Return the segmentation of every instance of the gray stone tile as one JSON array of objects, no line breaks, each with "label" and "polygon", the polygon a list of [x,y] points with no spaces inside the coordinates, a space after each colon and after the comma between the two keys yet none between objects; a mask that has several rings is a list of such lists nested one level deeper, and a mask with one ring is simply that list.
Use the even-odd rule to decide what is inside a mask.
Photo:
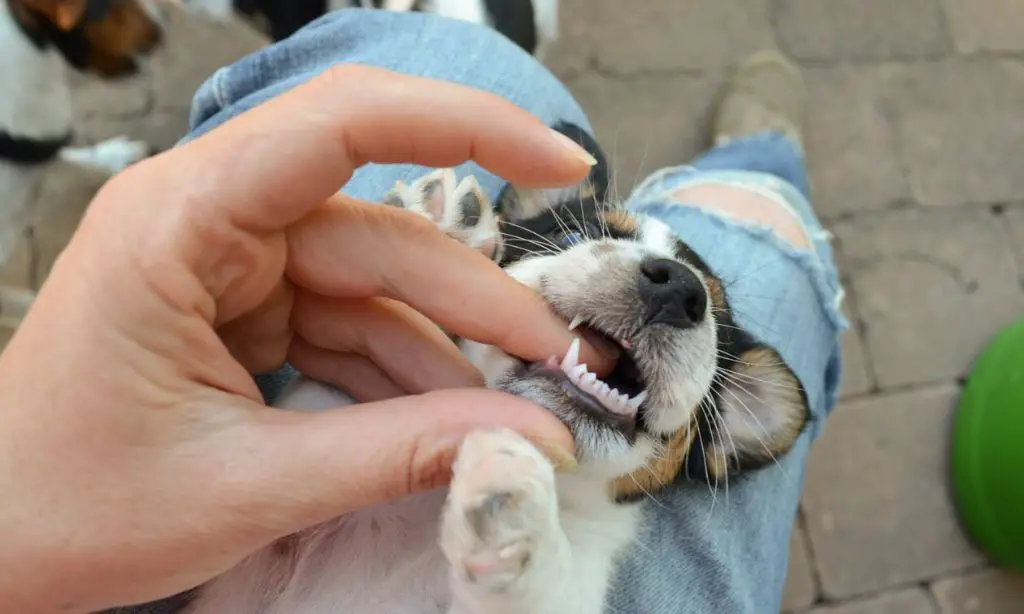
[{"label": "gray stone tile", "polygon": [[218,69],[262,48],[267,44],[267,39],[250,25],[240,20],[228,21],[218,21],[199,15],[184,15],[177,11],[171,11],[165,32],[166,44],[154,54],[151,63],[155,108],[188,108],[197,88]]},{"label": "gray stone tile", "polygon": [[803,499],[806,522],[825,599],[840,600],[922,580],[978,564],[980,557],[962,536],[947,494],[946,449],[948,427],[959,390],[956,386],[941,386],[841,403],[830,419],[821,438],[814,444],[809,461]]},{"label": "gray stone tile", "polygon": [[808,118],[806,136],[812,195],[816,212],[825,219],[861,211],[880,209],[909,197],[909,188],[901,168],[890,124],[883,112],[880,96],[884,83],[879,69],[863,67],[838,67],[805,70],[805,79],[808,90]]},{"label": "gray stone tile", "polygon": [[83,143],[95,143],[102,140],[122,135],[148,143],[154,151],[162,151],[170,148],[188,132],[188,108],[173,109],[168,108],[163,110],[154,111],[141,118],[120,119],[95,118],[82,122],[76,133],[79,141]]},{"label": "gray stone tile", "polygon": [[779,0],[774,18],[781,46],[791,55],[800,60],[823,61],[848,60],[879,60],[930,57],[946,53],[951,47],[945,29],[942,12],[936,0],[827,0]]},{"label": "gray stone tile", "polygon": [[861,395],[870,391],[873,387],[873,377],[871,373],[861,334],[855,323],[851,320],[852,327],[845,333],[842,342],[842,356],[844,365],[842,382],[839,394],[840,398]]},{"label": "gray stone tile", "polygon": [[588,74],[570,82],[570,88],[588,114],[599,141],[614,171],[617,194],[624,198],[632,187],[650,173],[664,166],[683,164],[689,161],[700,148],[704,138],[707,117],[717,83],[707,78],[682,76],[648,75],[620,79]]},{"label": "gray stone tile", "polygon": [[1005,208],[1004,218],[1007,223],[1006,227],[1010,235],[1017,259],[1022,287],[1024,287],[1024,205],[1016,205]]},{"label": "gray stone tile", "polygon": [[71,236],[77,228],[81,218],[92,198],[107,179],[106,174],[64,163],[57,163],[47,171],[37,206],[38,214],[38,221],[35,228],[35,237],[38,248],[37,270],[35,272],[37,282],[41,284],[49,273],[54,261],[63,250]]},{"label": "gray stone tile", "polygon": [[782,602],[782,610],[799,610],[810,606],[815,600],[818,592],[814,578],[808,547],[806,535],[799,521],[795,526],[791,536],[787,577]]},{"label": "gray stone tile", "polygon": [[95,117],[141,117],[148,111],[152,103],[151,76],[145,72],[124,79],[109,81],[100,79],[96,77],[72,72],[69,77],[72,88],[73,111],[77,122]]},{"label": "gray stone tile", "polygon": [[593,0],[560,0],[559,5],[559,37],[542,58],[545,65],[549,67],[554,74],[563,79],[572,78],[585,70],[593,55],[593,47],[592,42],[595,38],[595,28],[600,27],[600,21],[592,18],[594,14],[592,6]]},{"label": "gray stone tile", "polygon": [[31,288],[32,284],[32,268],[34,241],[30,231],[26,231],[13,252],[7,262],[0,266],[0,287]]},{"label": "gray stone tile", "polygon": [[730,66],[747,54],[763,48],[775,46],[767,6],[767,0],[721,0],[714,2],[703,0],[644,0],[640,2],[623,2],[619,0],[585,0],[590,13],[578,17],[586,23],[586,35],[581,40],[602,70],[620,74],[642,71],[668,71],[675,70],[714,71]]},{"label": "gray stone tile", "polygon": [[924,590],[915,588],[884,593],[880,595],[839,604],[819,607],[811,610],[811,614],[937,614],[931,601]]},{"label": "gray stone tile", "polygon": [[940,210],[905,209],[859,216],[832,226],[840,239],[865,336],[867,353],[880,388],[884,388],[955,378],[965,375],[977,354],[1001,328],[1024,313],[1024,294],[1020,289],[1017,266],[1003,222],[984,208],[963,207]]},{"label": "gray stone tile", "polygon": [[949,25],[957,50],[965,53],[982,52],[1009,52],[1024,51],[1024,4],[1018,0],[943,0]]},{"label": "gray stone tile", "polygon": [[931,589],[940,607],[940,614],[1019,614],[1024,608],[1024,575],[993,569],[941,580],[932,585]]},{"label": "gray stone tile", "polygon": [[892,70],[886,95],[914,198],[924,205],[943,205],[1006,202],[1024,198],[1024,174],[1010,161],[1018,158],[1024,132],[1024,64],[1016,61],[975,58],[905,65]]}]

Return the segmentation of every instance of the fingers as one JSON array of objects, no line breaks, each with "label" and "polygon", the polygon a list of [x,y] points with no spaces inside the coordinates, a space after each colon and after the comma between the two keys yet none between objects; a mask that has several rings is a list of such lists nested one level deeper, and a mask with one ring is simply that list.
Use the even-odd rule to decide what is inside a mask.
[{"label": "fingers", "polygon": [[369,359],[363,355],[349,352],[328,350],[312,345],[300,337],[296,337],[293,341],[288,353],[288,362],[307,377],[330,384],[344,391],[360,402],[374,402],[407,395],[407,391],[403,389]]},{"label": "fingers", "polygon": [[234,358],[251,373],[265,373],[274,370],[284,362],[293,336],[289,321],[294,299],[294,291],[290,283],[282,277],[270,294],[261,304],[251,311],[217,328],[218,334]]},{"label": "fingers", "polygon": [[[454,344],[428,319],[407,306],[391,300],[375,298],[332,298],[301,290],[297,295],[292,315],[292,324],[296,333],[305,343],[320,349],[364,356],[405,394],[416,394],[439,389],[483,386],[482,376],[465,358]],[[335,365],[340,371],[329,373],[329,381],[347,389],[349,384],[365,385],[354,381],[361,373],[343,373],[340,369],[352,360],[342,360],[342,364]],[[324,371],[327,367],[309,364],[315,371]],[[294,366],[304,373],[312,374],[293,361]],[[300,359],[312,357],[307,353],[293,356]]]},{"label": "fingers", "polygon": [[206,135],[151,161],[151,167],[170,166],[192,202],[221,210],[228,219],[248,230],[275,231],[298,219],[336,191],[348,180],[355,168],[368,162],[407,162],[433,166],[453,166],[470,159],[506,179],[527,186],[560,186],[583,180],[591,163],[586,152],[556,135],[529,113],[494,95],[463,86],[363,66],[349,65],[335,68],[239,116]]},{"label": "fingers", "polygon": [[567,429],[550,413],[520,398],[488,390],[452,390],[365,404],[321,413],[259,412],[252,441],[239,445],[237,433],[231,446],[261,450],[260,454],[231,460],[236,463],[252,462],[252,467],[234,466],[255,482],[251,488],[232,489],[237,497],[240,491],[253,498],[245,501],[232,500],[229,506],[258,511],[261,518],[279,518],[288,525],[277,528],[284,533],[321,522],[360,507],[365,507],[447,484],[460,441],[471,431],[501,427],[513,429],[532,441],[560,467],[572,466],[573,441]]},{"label": "fingers", "polygon": [[[553,355],[562,357],[575,337],[538,294],[512,279],[491,261],[463,245],[446,237],[420,216],[395,208],[375,206],[340,197],[289,228],[288,275],[299,285],[326,296],[389,297],[405,303],[451,333],[500,348],[527,361],[542,360]],[[604,356],[585,343],[582,358],[600,374],[612,369],[614,357]]]}]

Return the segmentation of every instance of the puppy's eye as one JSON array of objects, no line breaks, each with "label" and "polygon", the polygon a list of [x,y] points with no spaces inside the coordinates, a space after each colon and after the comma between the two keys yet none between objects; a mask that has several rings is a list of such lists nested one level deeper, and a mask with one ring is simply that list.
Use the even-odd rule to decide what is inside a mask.
[{"label": "puppy's eye", "polygon": [[584,241],[584,236],[578,232],[570,232],[566,233],[561,233],[558,237],[557,241],[561,247],[568,248],[572,247]]}]

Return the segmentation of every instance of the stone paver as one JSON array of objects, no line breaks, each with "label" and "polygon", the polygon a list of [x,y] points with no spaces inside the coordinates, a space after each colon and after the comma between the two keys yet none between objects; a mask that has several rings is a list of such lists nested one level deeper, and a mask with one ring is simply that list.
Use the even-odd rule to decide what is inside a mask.
[{"label": "stone paver", "polygon": [[805,531],[798,521],[795,527],[790,539],[790,556],[787,573],[787,578],[782,603],[782,611],[795,611],[803,609],[811,605],[817,597],[818,590],[816,585]]},{"label": "stone paver", "polygon": [[[715,2],[689,1],[659,1],[623,2],[619,0],[585,0],[590,12],[578,17],[583,36],[581,40],[572,40],[570,44],[587,46],[589,56],[602,70],[618,74],[657,71],[685,70],[702,72],[723,69],[749,53],[774,44],[768,9],[769,0],[734,0]],[[635,90],[637,95],[644,90]]]},{"label": "stone paver", "polygon": [[952,205],[964,203],[994,203],[1011,201],[1024,196],[1024,173],[1007,161],[1018,157],[1024,134],[1024,63],[1017,60],[1000,60],[976,58],[903,65],[889,72],[885,103],[892,114],[898,141],[914,198],[924,205]]},{"label": "stone paver", "polygon": [[80,219],[93,195],[102,186],[106,179],[103,174],[68,164],[58,163],[48,170],[38,202],[38,220],[35,230],[38,254],[35,274],[40,283],[47,276],[55,260],[63,250],[79,223]]},{"label": "stone paver", "polygon": [[774,18],[782,48],[796,59],[814,61],[899,59],[929,57],[947,52],[951,47],[945,28],[943,14],[936,0],[826,0],[779,0]]},{"label": "stone paver", "polygon": [[985,570],[973,574],[941,580],[930,587],[939,605],[941,614],[1018,614],[1024,610],[1024,576],[1000,570]]},{"label": "stone paver", "polygon": [[901,210],[861,216],[834,226],[849,268],[850,289],[856,296],[858,311],[866,333],[866,347],[879,385],[883,388],[962,377],[977,354],[1001,327],[1024,313],[1024,294],[1020,290],[1018,269],[1004,223],[985,208],[963,207],[933,211]]},{"label": "stone paver", "polygon": [[27,232],[19,242],[9,259],[0,269],[0,287],[31,288],[33,284],[33,273],[32,269],[34,242],[31,232]]},{"label": "stone paver", "polygon": [[685,76],[644,75],[627,78],[613,78],[591,74],[570,82],[570,88],[586,109],[603,149],[613,168],[618,195],[625,198],[633,186],[651,172],[665,166],[685,164],[701,149],[705,138],[703,127],[718,83],[705,78]]},{"label": "stone paver", "polygon": [[1024,4],[1018,0],[942,0],[956,47],[959,51],[967,53],[980,52],[1015,52],[1024,51]]},{"label": "stone paver", "polygon": [[844,66],[846,67],[808,69],[804,75],[808,90],[809,112],[806,137],[812,196],[817,213],[825,219],[886,207],[909,198],[909,188],[903,175],[890,124],[883,111],[881,98],[884,84],[880,70],[873,68]]},{"label": "stone paver", "polygon": [[856,600],[843,604],[823,606],[811,610],[810,614],[937,614],[933,604],[926,592],[917,588],[883,594],[879,596]]},{"label": "stone paver", "polygon": [[840,391],[840,397],[847,397],[865,394],[873,388],[873,378],[865,351],[863,338],[855,318],[850,315],[854,309],[851,304],[847,306],[847,316],[851,323],[851,327],[846,333],[842,341],[843,359],[843,379]]},{"label": "stone paver", "polygon": [[916,391],[876,396],[840,404],[810,455],[803,503],[810,542],[814,551],[823,597],[836,600],[884,590],[978,564],[979,556],[960,534],[946,490],[946,450],[950,417],[960,390],[954,386],[941,386]]}]

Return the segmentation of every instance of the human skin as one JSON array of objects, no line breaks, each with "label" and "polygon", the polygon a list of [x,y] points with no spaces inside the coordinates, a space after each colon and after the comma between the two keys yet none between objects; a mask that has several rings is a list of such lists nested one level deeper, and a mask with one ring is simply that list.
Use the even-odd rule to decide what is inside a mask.
[{"label": "human skin", "polygon": [[[480,388],[480,377],[435,325],[532,361],[563,353],[574,337],[534,292],[510,279],[490,260],[445,237],[421,216],[336,195],[356,167],[371,161],[452,166],[469,159],[518,184],[535,187],[569,185],[587,176],[590,160],[523,110],[483,92],[366,67],[344,66],[326,73],[182,146],[124,171],[101,189],[0,360],[0,526],[6,527],[0,555],[0,601],[9,612],[85,612],[160,598],[203,583],[278,538],[355,509],[445,484],[459,440],[475,428],[508,427],[522,433],[556,459],[571,463],[572,437],[554,417],[522,399]],[[344,386],[369,403],[313,415],[266,408],[251,375],[287,362],[315,377]],[[585,346],[585,359],[603,373],[614,360]]]}]

